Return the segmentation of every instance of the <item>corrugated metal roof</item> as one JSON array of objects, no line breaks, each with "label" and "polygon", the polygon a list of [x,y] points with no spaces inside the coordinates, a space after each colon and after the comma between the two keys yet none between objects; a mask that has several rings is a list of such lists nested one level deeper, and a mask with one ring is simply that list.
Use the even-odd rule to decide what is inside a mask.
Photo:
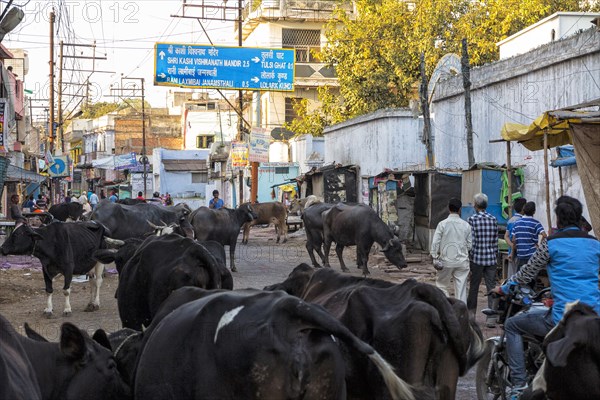
[{"label": "corrugated metal roof", "polygon": [[209,169],[205,160],[162,160],[165,171],[200,171],[205,172]]}]

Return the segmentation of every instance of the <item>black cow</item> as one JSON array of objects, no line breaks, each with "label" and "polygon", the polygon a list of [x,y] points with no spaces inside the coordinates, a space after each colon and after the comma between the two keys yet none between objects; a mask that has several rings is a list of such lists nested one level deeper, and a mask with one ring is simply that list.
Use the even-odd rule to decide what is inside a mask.
[{"label": "black cow", "polygon": [[166,316],[145,339],[135,375],[135,398],[147,400],[171,398],[218,399],[238,398],[249,399],[281,398],[294,399],[345,399],[344,364],[337,342],[343,343],[354,352],[363,354],[383,376],[386,386],[394,399],[414,399],[411,388],[393,373],[392,369],[372,347],[358,339],[341,324],[320,307],[308,304],[283,292],[264,292],[252,290],[230,292],[206,291],[206,296],[180,306]]},{"label": "black cow", "polygon": [[13,400],[42,400],[40,389],[35,372],[21,343],[19,337],[20,337],[6,319],[0,315],[0,399]]},{"label": "black cow", "polygon": [[98,221],[107,227],[111,233],[111,238],[122,240],[130,238],[144,238],[148,235],[155,231],[149,222],[155,225],[162,225],[174,223],[179,224],[189,237],[193,237],[193,230],[187,219],[191,209],[184,203],[167,207],[160,205],[141,203],[133,205],[125,205],[106,201],[102,201],[91,216],[91,220]]},{"label": "black cow", "polygon": [[146,201],[141,199],[133,198],[126,198],[124,199],[119,199],[115,202],[117,203],[127,205],[133,205],[142,203],[146,203]]},{"label": "black cow", "polygon": [[[121,377],[116,367],[116,363],[111,353],[109,341],[104,331],[98,329],[90,340],[86,332],[69,323],[61,324],[60,343],[50,343],[28,328],[30,334],[34,336],[33,340],[18,334],[6,319],[0,315],[0,343],[0,354],[10,353],[13,361],[18,364],[21,371],[14,369],[8,382],[1,380],[0,385],[0,396],[6,387],[12,387],[17,379],[23,386],[19,389],[27,394],[23,397],[9,396],[0,398],[10,400],[16,399],[33,400],[37,399],[48,400],[102,400],[106,399],[117,400],[130,398],[130,390]],[[27,372],[24,376],[21,372],[24,367]],[[21,350],[14,352],[18,349],[17,344],[21,345]],[[11,343],[9,348],[4,343]]]},{"label": "black cow", "polygon": [[222,208],[217,210],[205,207],[201,207],[195,210],[190,216],[190,221],[193,227],[196,239],[202,241],[214,240],[224,245],[229,245],[230,255],[230,267],[233,272],[237,271],[235,264],[235,250],[239,233],[243,223],[250,222],[258,217],[249,203],[241,204],[237,209]]},{"label": "black cow", "polygon": [[[483,354],[483,337],[476,323],[469,318],[465,304],[459,301],[452,302],[435,286],[408,280],[400,285],[385,281],[342,275],[330,269],[314,269],[305,264],[300,264],[283,283],[266,287],[266,290],[284,290],[309,302],[321,305],[358,337],[373,346],[395,369],[398,376],[417,387],[422,387],[425,393],[435,390],[437,399],[454,399],[458,377],[466,372]],[[381,379],[368,365],[364,357],[347,350],[344,354],[347,366],[348,399],[387,399],[388,394],[381,390]]]},{"label": "black cow", "polygon": [[[63,293],[65,297],[65,305],[63,315],[67,316],[71,315],[70,294],[70,286],[73,275],[90,274],[90,287],[91,297],[85,311],[95,311],[99,309],[100,303],[100,289],[103,279],[104,265],[91,258],[95,250],[105,248],[104,236],[110,234],[103,225],[95,222],[82,222],[66,223],[57,221],[34,230],[26,224],[19,225],[6,240],[0,249],[3,255],[10,254],[20,255],[29,254],[39,259],[42,265],[47,297],[47,304],[44,314],[50,317],[53,313],[52,295],[53,291],[52,281],[59,273],[64,276]],[[93,269],[93,273],[89,272]]]},{"label": "black cow", "polygon": [[222,259],[218,261],[204,245],[189,238],[185,238],[175,234],[156,237],[149,237],[138,249],[122,270],[120,275],[117,298],[120,317],[124,327],[138,330],[142,330],[142,325],[148,326],[160,305],[169,295],[173,290],[185,286],[193,286],[210,289],[217,289],[222,288],[233,289],[233,280]]},{"label": "black cow", "polygon": [[67,203],[61,203],[52,205],[48,211],[55,219],[60,221],[65,222],[69,220],[76,221],[81,220],[84,212],[82,203],[71,201],[73,202]]},{"label": "black cow", "polygon": [[323,239],[323,213],[330,209],[335,205],[326,203],[316,203],[308,207],[305,208],[302,216],[304,223],[305,231],[307,239],[306,246],[308,253],[315,268],[321,268],[314,255],[315,250],[325,264],[325,257],[322,251]]},{"label": "black cow", "polygon": [[523,394],[522,399],[567,399],[590,400],[600,399],[600,316],[587,304],[576,302],[567,305],[563,318],[556,327],[545,336],[543,347],[546,358],[533,381],[531,389],[532,393]]},{"label": "black cow", "polygon": [[369,274],[367,263],[370,250],[375,241],[382,247],[382,252],[391,263],[399,268],[405,268],[407,265],[403,255],[401,241],[396,238],[391,230],[370,207],[362,204],[354,205],[347,205],[339,203],[324,214],[323,227],[325,266],[330,267],[328,259],[332,242],[336,242],[336,251],[343,271],[348,271],[343,260],[342,252],[345,246],[357,245],[357,266],[362,269],[365,275]]}]

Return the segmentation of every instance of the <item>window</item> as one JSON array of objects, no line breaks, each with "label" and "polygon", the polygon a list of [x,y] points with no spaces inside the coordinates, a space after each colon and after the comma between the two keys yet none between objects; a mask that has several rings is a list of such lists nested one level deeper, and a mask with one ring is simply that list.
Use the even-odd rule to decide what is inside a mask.
[{"label": "window", "polygon": [[318,62],[315,56],[315,53],[320,52],[320,37],[321,33],[320,30],[292,29],[282,29],[282,48],[296,49],[296,62],[306,63],[311,62]]},{"label": "window", "polygon": [[297,102],[301,100],[301,98],[286,97],[285,100],[285,122],[288,123],[292,123],[292,121],[298,117],[298,113],[294,110],[294,106]]},{"label": "window", "polygon": [[208,183],[208,171],[204,172],[194,172],[190,175],[192,175],[192,183]]},{"label": "window", "polygon": [[209,136],[205,135],[198,135],[196,139],[196,147],[199,148],[205,149],[209,148],[214,141],[214,136],[212,135]]}]

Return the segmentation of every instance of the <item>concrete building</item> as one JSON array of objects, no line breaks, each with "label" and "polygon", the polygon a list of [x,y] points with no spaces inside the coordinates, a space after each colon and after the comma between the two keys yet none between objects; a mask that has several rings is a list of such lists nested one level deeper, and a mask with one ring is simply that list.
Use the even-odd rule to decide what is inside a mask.
[{"label": "concrete building", "polygon": [[295,90],[291,92],[254,91],[251,103],[245,110],[245,117],[253,126],[266,128],[270,131],[281,127],[284,123],[292,121],[295,116],[293,105],[295,99],[308,99],[311,107],[318,107],[317,87],[325,85],[336,88],[337,82],[334,71],[316,58],[316,54],[325,43],[324,24],[331,17],[336,6],[343,6],[348,13],[354,13],[353,5],[329,1],[281,0],[264,0],[260,3],[248,2],[244,9],[242,29],[243,47],[254,47],[296,49]]},{"label": "concrete building", "polygon": [[[514,122],[528,125],[545,111],[565,108],[600,99],[600,87],[597,82],[600,69],[600,32],[590,24],[588,30],[559,41],[552,42],[520,55],[476,68],[471,70],[471,95],[474,136],[474,153],[476,162],[493,162],[501,165],[506,163],[506,143],[490,143],[490,140],[499,139],[502,126],[507,122]],[[442,167],[452,166],[467,167],[467,155],[465,129],[464,94],[461,76],[439,82],[432,102],[434,145],[436,164]],[[546,216],[546,202],[544,186],[544,164],[543,151],[530,152],[518,143],[512,143],[512,165],[524,165],[526,180],[522,194],[529,200],[537,203],[536,217],[547,229],[549,225]],[[586,205],[576,166],[562,168],[564,194],[578,198]],[[554,202],[561,194],[559,171],[550,167],[550,203]],[[551,158],[556,158],[556,150],[551,150]]]},{"label": "concrete building", "polygon": [[525,53],[538,47],[556,41],[558,41],[579,33],[590,28],[590,24],[596,18],[600,17],[600,13],[574,12],[557,12],[551,15],[497,43],[500,55],[500,59],[504,59]]}]

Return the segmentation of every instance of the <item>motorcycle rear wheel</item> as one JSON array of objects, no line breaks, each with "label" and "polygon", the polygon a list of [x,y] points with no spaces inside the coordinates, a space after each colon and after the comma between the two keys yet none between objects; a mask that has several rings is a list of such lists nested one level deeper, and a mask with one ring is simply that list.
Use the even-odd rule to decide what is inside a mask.
[{"label": "motorcycle rear wheel", "polygon": [[478,400],[505,400],[509,398],[508,393],[509,389],[506,384],[506,377],[503,376],[506,372],[507,367],[496,360],[495,354],[496,348],[493,342],[489,341],[486,344],[486,350],[483,357],[478,362],[476,368],[476,391]]}]

